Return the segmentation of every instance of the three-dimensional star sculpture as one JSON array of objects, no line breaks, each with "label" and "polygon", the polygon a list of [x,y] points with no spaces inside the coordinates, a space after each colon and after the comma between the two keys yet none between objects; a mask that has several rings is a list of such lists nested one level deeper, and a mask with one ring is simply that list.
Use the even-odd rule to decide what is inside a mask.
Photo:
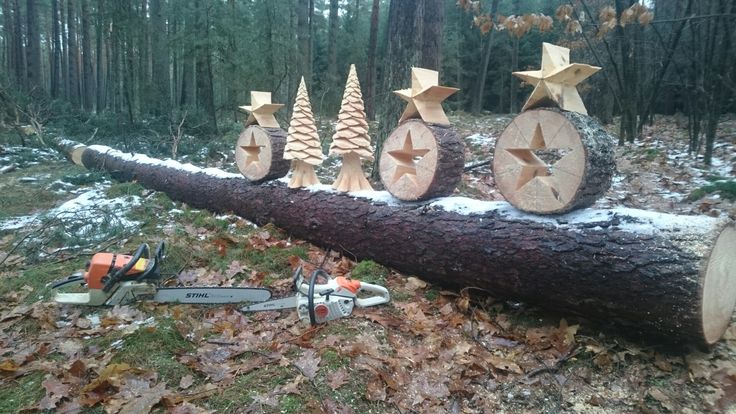
[{"label": "three-dimensional star sculpture", "polygon": [[240,146],[241,150],[242,148],[246,154],[246,158],[244,167],[247,168],[254,163],[258,164],[260,161],[260,154],[262,149],[265,145],[258,145],[256,141],[255,136],[252,131],[248,145]]},{"label": "three-dimensional star sculpture", "polygon": [[411,135],[411,131],[407,131],[402,149],[388,151],[387,153],[394,159],[396,164],[393,179],[392,177],[393,182],[396,182],[404,176],[415,182],[416,180],[416,165],[431,149],[420,149],[414,148]]},{"label": "three-dimensional star sculpture", "polygon": [[245,106],[240,106],[239,108],[250,113],[245,124],[246,127],[250,125],[255,124],[269,128],[278,128],[280,127],[273,114],[285,105],[271,103],[271,92],[251,91],[251,105]]},{"label": "three-dimensional star sculpture", "polygon": [[[563,149],[555,148],[548,148],[543,135],[541,125],[537,122],[533,137],[528,147],[524,148],[507,148],[505,149],[515,160],[521,167],[516,186],[517,191],[523,187],[535,178],[539,177],[549,186],[553,193],[558,194],[553,181],[542,177],[552,177],[551,167],[565,155],[560,152],[567,152]],[[547,161],[543,160],[539,155],[543,155]]]},{"label": "three-dimensional star sculpture", "polygon": [[513,72],[513,74],[534,86],[534,90],[524,105],[522,111],[536,107],[549,105],[550,101],[557,104],[563,110],[578,112],[587,115],[587,111],[575,86],[602,68],[578,63],[569,64],[569,49],[547,43],[543,43],[541,70]]},{"label": "three-dimensional star sculpture", "polygon": [[413,67],[412,70],[412,84],[411,88],[393,91],[393,92],[409,103],[401,116],[399,122],[412,118],[420,118],[426,122],[443,125],[449,125],[450,123],[440,103],[460,89],[438,85],[439,79],[439,75],[437,71]]}]

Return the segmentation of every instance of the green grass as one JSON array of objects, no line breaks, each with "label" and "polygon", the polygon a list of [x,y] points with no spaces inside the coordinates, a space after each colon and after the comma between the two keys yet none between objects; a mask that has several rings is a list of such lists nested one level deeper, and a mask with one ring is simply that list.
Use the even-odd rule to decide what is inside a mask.
[{"label": "green grass", "polygon": [[115,182],[108,188],[106,192],[109,198],[115,198],[125,196],[141,196],[146,189],[139,184],[134,182]]},{"label": "green grass", "polygon": [[351,276],[352,278],[369,283],[384,285],[386,281],[386,278],[389,274],[389,270],[385,267],[371,260],[365,260],[358,263],[352,271]]},{"label": "green grass", "polygon": [[44,373],[40,372],[35,372],[14,380],[7,380],[0,388],[0,413],[17,413],[23,408],[34,404],[40,400],[45,394],[42,384],[44,377]]},{"label": "green grass", "polygon": [[158,318],[155,326],[147,327],[142,327],[132,334],[125,337],[121,348],[112,359],[112,363],[127,363],[133,367],[149,369],[159,373],[160,378],[166,381],[170,387],[174,387],[178,384],[182,377],[188,374],[195,374],[190,369],[176,360],[176,355],[184,351],[189,351],[193,350],[193,345],[184,339],[177,330],[172,319],[168,318]]},{"label": "green grass", "polygon": [[717,192],[721,195],[722,198],[732,201],[736,200],[736,180],[730,180],[728,181],[715,181],[697,189],[690,193],[688,197],[688,201],[695,201],[700,199],[709,194]]},{"label": "green grass", "polygon": [[[0,192],[2,196],[0,200],[0,218],[10,217],[29,214],[35,210],[47,209],[72,196],[64,193],[58,194],[47,188],[51,183],[70,173],[78,172],[80,167],[65,163],[51,162],[24,168],[5,174],[0,182]],[[39,179],[33,182],[22,182],[18,180],[24,177],[34,177]]]},{"label": "green grass", "polygon": [[[238,376],[233,384],[219,393],[204,400],[202,405],[208,409],[214,410],[217,412],[234,412],[245,407],[253,402],[253,397],[258,395],[267,394],[275,388],[279,386],[284,385],[293,380],[296,376],[296,372],[288,367],[283,367],[276,365],[265,365],[261,368],[253,371],[247,374]],[[295,407],[292,400],[286,398],[281,395],[280,402],[284,405],[278,410],[273,410],[275,413],[281,411],[290,413],[299,411],[291,411],[301,407],[303,403]]]},{"label": "green grass", "polygon": [[81,269],[86,259],[84,258],[77,259],[59,263],[40,263],[26,269],[17,277],[5,278],[0,285],[0,296],[19,290],[25,286],[30,286],[33,290],[25,299],[25,303],[32,303],[42,299],[49,300],[52,293],[50,288],[46,286],[49,282],[59,279],[65,278],[76,271]]},{"label": "green grass", "polygon": [[245,249],[242,258],[248,262],[250,266],[256,270],[276,275],[280,278],[291,276],[291,268],[288,258],[292,256],[296,256],[307,261],[308,257],[307,247],[300,245],[285,248],[277,247],[270,247],[263,250],[249,249]]}]

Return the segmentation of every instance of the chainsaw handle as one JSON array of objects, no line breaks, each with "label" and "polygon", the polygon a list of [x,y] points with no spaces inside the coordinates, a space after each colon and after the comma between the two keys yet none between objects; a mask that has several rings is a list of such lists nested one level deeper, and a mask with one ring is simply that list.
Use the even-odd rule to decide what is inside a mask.
[{"label": "chainsaw handle", "polygon": [[105,284],[103,287],[103,292],[109,292],[112,287],[119,282],[119,280],[125,276],[133,267],[137,263],[139,259],[144,258],[148,258],[150,253],[149,246],[144,243],[139,246],[130,259],[127,264],[113,274]]},{"label": "chainsaw handle", "polygon": [[385,287],[373,284],[362,282],[360,282],[359,292],[370,293],[375,295],[370,297],[364,298],[356,298],[355,300],[357,307],[368,307],[386,303],[390,302],[390,296],[389,292]]}]

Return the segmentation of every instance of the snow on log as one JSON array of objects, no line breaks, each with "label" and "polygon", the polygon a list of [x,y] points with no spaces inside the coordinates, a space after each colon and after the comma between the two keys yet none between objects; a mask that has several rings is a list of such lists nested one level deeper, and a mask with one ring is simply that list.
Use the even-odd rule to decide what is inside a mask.
[{"label": "snow on log", "polygon": [[634,333],[657,335],[676,342],[714,343],[722,336],[730,321],[736,298],[736,231],[735,223],[703,216],[678,216],[625,208],[606,210],[587,209],[556,216],[538,216],[520,212],[504,202],[482,202],[456,196],[421,203],[403,203],[384,192],[335,193],[329,186],[316,185],[305,189],[289,189],[282,181],[255,185],[235,174],[123,153],[103,146],[89,146],[82,155],[86,168],[107,170],[116,180],[133,180],[193,206],[218,212],[231,211],[260,225],[273,223],[296,237],[372,260],[441,285],[455,287],[475,286],[488,290],[493,296],[510,297],[625,325]]}]

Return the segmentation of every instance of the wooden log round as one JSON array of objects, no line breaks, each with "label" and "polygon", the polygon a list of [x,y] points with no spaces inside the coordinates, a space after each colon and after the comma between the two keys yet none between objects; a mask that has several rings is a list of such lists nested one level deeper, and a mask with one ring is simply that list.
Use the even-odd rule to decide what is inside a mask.
[{"label": "wooden log round", "polygon": [[557,214],[592,205],[599,198],[610,188],[612,176],[615,172],[614,147],[615,141],[594,119],[586,115],[549,108],[542,108],[524,112],[515,117],[498,139],[494,151],[493,170],[498,189],[511,204],[523,211],[541,214]]},{"label": "wooden log round", "polygon": [[412,201],[422,200],[451,194],[462,178],[464,163],[464,144],[453,127],[426,123],[415,118],[404,122],[391,133],[384,143],[379,163],[379,173],[384,186],[390,193],[401,200]]},{"label": "wooden log round", "polygon": [[286,142],[286,132],[280,128],[267,128],[256,125],[249,125],[239,136],[235,149],[235,159],[239,170],[245,177],[254,182],[260,182],[280,178],[288,173],[290,165],[289,161],[283,159],[283,153]]},{"label": "wooden log round", "polygon": [[[588,209],[557,216],[541,216],[523,213],[504,202],[483,202],[456,197],[449,197],[422,204],[413,203],[390,205],[354,195],[290,189],[277,180],[257,186],[244,179],[205,171],[195,173],[157,163],[149,158],[136,162],[140,158],[104,147],[91,146],[82,155],[86,168],[107,170],[117,180],[136,180],[145,187],[165,192],[173,199],[216,212],[231,211],[260,225],[273,223],[296,237],[349,253],[352,257],[367,258],[438,284],[458,288],[472,286],[485,289],[494,296],[515,298],[555,309],[560,309],[626,326],[631,333],[662,338],[675,343],[714,343],[723,335],[730,321],[736,297],[736,228],[733,221],[703,216],[680,216],[623,208],[604,210]],[[477,213],[461,214],[469,209]]]}]

